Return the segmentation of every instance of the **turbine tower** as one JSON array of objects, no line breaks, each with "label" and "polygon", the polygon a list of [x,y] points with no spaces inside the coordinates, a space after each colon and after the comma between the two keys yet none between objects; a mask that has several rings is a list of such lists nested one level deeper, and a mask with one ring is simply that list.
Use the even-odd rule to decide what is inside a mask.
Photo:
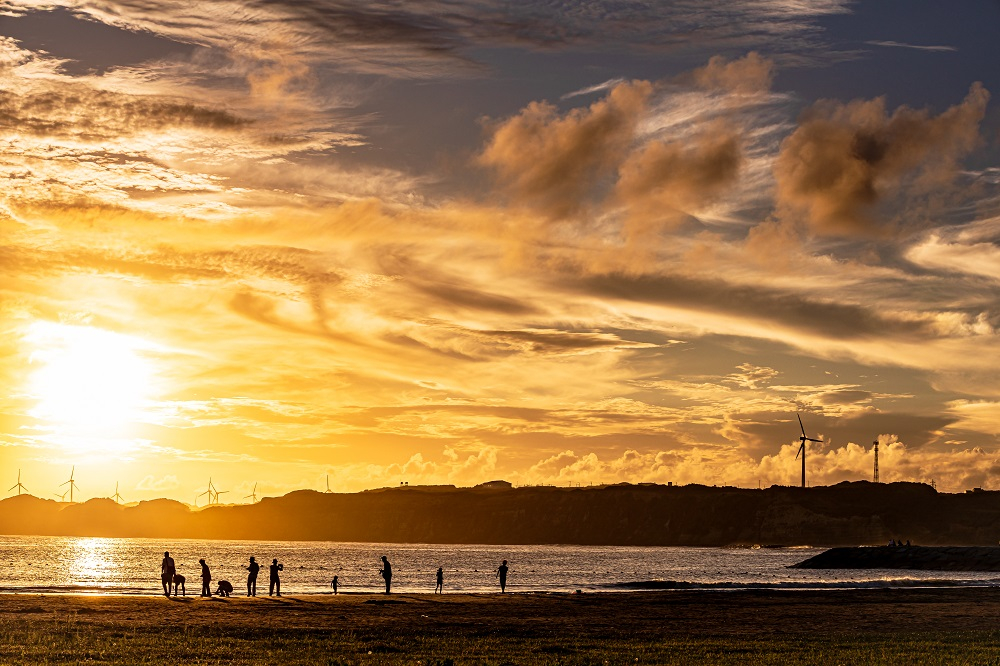
[{"label": "turbine tower", "polygon": [[243,499],[252,498],[252,503],[256,503],[257,499],[255,491],[256,491],[257,484],[256,481],[251,494],[243,497]]},{"label": "turbine tower", "polygon": [[28,492],[27,488],[22,484],[20,480],[21,476],[21,471],[19,468],[18,473],[18,478],[17,483],[8,490],[8,493],[16,488],[18,491],[18,495],[20,495],[22,490]]},{"label": "turbine tower", "polygon": [[116,487],[114,495],[109,498],[112,499],[117,503],[123,502],[123,498],[119,495],[119,485],[116,481]]},{"label": "turbine tower", "polygon": [[68,490],[70,497],[70,503],[73,503],[74,501],[73,497],[74,489],[79,490],[78,486],[76,486],[74,479],[75,469],[74,465],[71,470],[71,474],[70,479],[66,482],[60,484],[60,488],[61,486],[70,485]]},{"label": "turbine tower", "polygon": [[809,441],[819,443],[823,440],[807,437],[802,422],[800,415],[796,414],[800,425],[801,434],[799,439],[801,443],[798,451],[796,455],[796,460],[801,453],[802,460],[801,463],[801,487],[806,489],[806,442]]},{"label": "turbine tower", "polygon": [[326,491],[324,492],[328,493],[332,492],[330,488],[329,481],[329,474],[327,474],[326,477]]},{"label": "turbine tower", "polygon": [[880,483],[879,476],[879,465],[878,454],[879,446],[879,442],[877,439],[873,442],[874,450],[874,464],[873,483]]}]

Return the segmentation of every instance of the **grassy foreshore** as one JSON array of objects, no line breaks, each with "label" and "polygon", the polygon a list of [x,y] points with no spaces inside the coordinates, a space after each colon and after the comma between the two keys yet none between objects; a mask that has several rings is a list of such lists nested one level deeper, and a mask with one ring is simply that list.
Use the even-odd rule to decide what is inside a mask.
[{"label": "grassy foreshore", "polygon": [[973,664],[1000,663],[1000,589],[675,592],[601,594],[431,595],[356,595],[268,598],[194,598],[0,595],[0,663],[12,663],[441,664],[509,664],[532,663],[589,664],[769,664],[810,663]]}]

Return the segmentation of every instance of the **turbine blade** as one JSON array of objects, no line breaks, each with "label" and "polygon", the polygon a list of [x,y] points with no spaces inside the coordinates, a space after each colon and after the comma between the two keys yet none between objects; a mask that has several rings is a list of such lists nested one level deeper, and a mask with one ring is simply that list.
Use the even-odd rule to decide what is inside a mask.
[{"label": "turbine blade", "polygon": [[800,424],[800,428],[802,433],[802,435],[804,438],[806,434],[804,428],[800,415],[797,412],[797,417]]}]

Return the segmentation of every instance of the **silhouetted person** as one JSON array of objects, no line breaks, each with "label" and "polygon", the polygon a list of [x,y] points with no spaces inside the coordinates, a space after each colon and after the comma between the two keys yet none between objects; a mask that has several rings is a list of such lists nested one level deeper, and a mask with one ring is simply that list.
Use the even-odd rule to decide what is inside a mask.
[{"label": "silhouetted person", "polygon": [[283,565],[278,563],[278,559],[274,558],[269,568],[269,596],[275,595],[281,597],[279,572],[283,570]]},{"label": "silhouetted person", "polygon": [[391,565],[386,556],[382,556],[381,558],[383,566],[379,573],[383,577],[385,584],[385,593],[389,594],[391,590],[391,586],[392,570]]},{"label": "silhouetted person", "polygon": [[436,573],[436,582],[435,593],[443,593],[443,568],[439,567]]},{"label": "silhouetted person", "polygon": [[183,596],[186,596],[186,589],[185,584],[186,580],[185,576],[175,573],[172,578],[174,596],[176,596],[178,591],[178,587],[181,589]]},{"label": "silhouetted person", "polygon": [[331,584],[333,591],[334,595],[338,594],[338,582],[339,578],[336,574],[332,580]]},{"label": "silhouetted person", "polygon": [[507,560],[503,560],[501,565],[498,568],[496,572],[496,576],[499,580],[502,594],[505,590],[506,584],[508,571]]},{"label": "silhouetted person", "polygon": [[169,597],[174,576],[176,572],[174,559],[170,557],[169,552],[165,551],[163,559],[161,563],[161,581],[164,591],[165,596]]},{"label": "silhouetted person", "polygon": [[234,589],[232,585],[229,581],[225,580],[220,580],[218,583],[218,588],[216,592],[217,596],[229,597]]},{"label": "silhouetted person", "polygon": [[911,545],[911,542],[908,538],[905,545],[908,547],[912,546]]},{"label": "silhouetted person", "polygon": [[212,578],[210,570],[204,559],[200,559],[199,563],[201,567],[202,589],[201,594],[202,597],[212,597],[210,586]]},{"label": "silhouetted person", "polygon": [[255,560],[255,557],[251,556],[249,560],[249,565],[244,568],[248,571],[247,584],[247,596],[256,596],[256,591],[257,579],[260,566]]}]

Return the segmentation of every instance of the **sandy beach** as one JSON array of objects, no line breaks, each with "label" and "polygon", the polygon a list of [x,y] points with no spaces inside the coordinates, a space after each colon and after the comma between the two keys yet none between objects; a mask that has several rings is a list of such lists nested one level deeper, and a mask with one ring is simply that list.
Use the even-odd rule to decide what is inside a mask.
[{"label": "sandy beach", "polygon": [[640,593],[471,595],[372,595],[200,598],[0,594],[0,663],[329,663],[333,664],[562,663],[991,663],[1000,662],[1000,588],[964,589],[793,591],[673,591]]}]

